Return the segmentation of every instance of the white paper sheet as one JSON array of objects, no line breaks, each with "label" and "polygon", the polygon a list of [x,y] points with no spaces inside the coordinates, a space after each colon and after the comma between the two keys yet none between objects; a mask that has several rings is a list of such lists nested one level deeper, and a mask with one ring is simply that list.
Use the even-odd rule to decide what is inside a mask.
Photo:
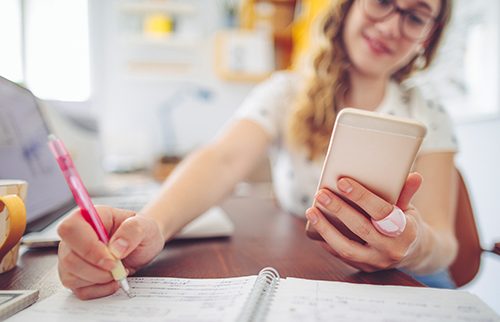
[{"label": "white paper sheet", "polygon": [[[463,291],[413,287],[383,286],[289,278],[281,280],[270,306],[267,318],[267,322],[322,321],[349,321],[362,322],[366,321],[405,322],[435,321],[500,322],[500,317],[476,296]],[[140,278],[128,278],[134,298],[130,299],[120,290],[115,294],[105,298],[87,301],[81,301],[67,289],[15,315],[5,322],[31,321],[44,322],[68,321],[73,322],[113,322],[118,321],[129,322],[136,321],[153,322],[166,321],[223,322],[236,321],[247,299],[256,280],[256,276],[221,279]]]},{"label": "white paper sheet", "polygon": [[371,321],[396,321],[400,322],[411,321],[434,321],[438,322],[453,321],[483,322],[490,321],[500,321],[499,317],[483,302],[476,296],[463,291],[415,287],[387,286],[345,283],[328,281],[320,281],[292,278],[281,281],[266,321],[285,321],[289,322],[298,321],[354,321],[358,322]]},{"label": "white paper sheet", "polygon": [[98,322],[174,321],[178,322],[189,321],[209,322],[218,321],[234,321],[241,310],[254,283],[256,276],[221,279],[191,279],[169,278],[128,278],[133,298],[129,299],[121,289],[110,297],[87,301],[80,301],[70,290],[65,290],[19,313],[6,321],[10,322],[21,321],[54,322],[58,321],[83,322],[100,321]]}]

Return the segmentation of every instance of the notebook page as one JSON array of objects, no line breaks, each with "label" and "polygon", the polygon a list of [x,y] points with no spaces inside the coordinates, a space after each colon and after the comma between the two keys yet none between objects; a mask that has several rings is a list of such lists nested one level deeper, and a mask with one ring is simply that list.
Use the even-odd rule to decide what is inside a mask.
[{"label": "notebook page", "polygon": [[245,302],[257,276],[248,276],[244,277],[221,279],[191,279],[169,278],[128,278],[133,298],[129,299],[121,289],[110,297],[87,301],[80,301],[70,290],[65,290],[13,316],[8,322],[22,321],[53,322],[60,321],[83,322],[98,321],[102,322],[127,321],[174,321],[178,322],[189,321],[235,321]]},{"label": "notebook page", "polygon": [[450,321],[487,322],[500,321],[500,317],[475,295],[463,291],[413,287],[385,286],[358,284],[290,278],[281,281],[266,321],[355,321],[359,322],[370,321],[430,321],[443,322]]}]

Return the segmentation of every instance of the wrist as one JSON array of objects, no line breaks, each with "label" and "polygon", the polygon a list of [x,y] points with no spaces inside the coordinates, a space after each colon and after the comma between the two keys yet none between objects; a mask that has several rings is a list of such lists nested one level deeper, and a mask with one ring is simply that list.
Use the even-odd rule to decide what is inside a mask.
[{"label": "wrist", "polygon": [[143,216],[148,218],[152,223],[150,224],[155,225],[154,229],[159,232],[159,234],[163,240],[164,244],[169,238],[169,234],[168,230],[163,227],[167,227],[166,226],[162,221],[163,218],[156,216],[155,215],[148,212],[140,212],[142,213],[137,213],[137,215]]},{"label": "wrist", "polygon": [[407,262],[400,266],[409,272],[416,275],[422,275],[431,274],[447,268],[453,261],[457,253],[458,245],[454,234],[447,231],[442,231],[436,232],[436,230],[424,223],[422,226],[422,237],[415,249],[409,257]]},{"label": "wrist", "polygon": [[419,275],[424,274],[429,261],[433,243],[434,235],[430,228],[427,224],[423,223],[417,234],[417,236],[413,242],[410,246],[407,253],[404,258],[401,262],[401,267],[407,271],[413,274]]}]

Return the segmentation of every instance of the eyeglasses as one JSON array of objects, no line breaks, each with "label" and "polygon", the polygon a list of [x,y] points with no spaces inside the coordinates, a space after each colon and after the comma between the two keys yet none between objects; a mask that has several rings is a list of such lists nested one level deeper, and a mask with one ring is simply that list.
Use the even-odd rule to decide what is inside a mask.
[{"label": "eyeglasses", "polygon": [[359,2],[365,14],[370,18],[376,21],[384,21],[396,13],[400,13],[401,17],[400,22],[400,31],[403,37],[411,41],[416,41],[426,39],[433,35],[438,25],[433,16],[424,11],[416,9],[410,9],[404,10],[396,6],[395,1],[393,0],[360,0]]}]

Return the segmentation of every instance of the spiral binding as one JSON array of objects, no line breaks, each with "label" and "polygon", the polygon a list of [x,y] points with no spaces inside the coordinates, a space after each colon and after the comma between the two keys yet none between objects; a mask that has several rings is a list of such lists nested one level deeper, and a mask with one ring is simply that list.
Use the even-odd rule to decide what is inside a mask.
[{"label": "spiral binding", "polygon": [[241,322],[263,321],[267,312],[271,300],[276,288],[276,286],[280,279],[279,273],[273,267],[266,267],[260,271],[249,296],[244,306],[244,307],[236,321]]}]

